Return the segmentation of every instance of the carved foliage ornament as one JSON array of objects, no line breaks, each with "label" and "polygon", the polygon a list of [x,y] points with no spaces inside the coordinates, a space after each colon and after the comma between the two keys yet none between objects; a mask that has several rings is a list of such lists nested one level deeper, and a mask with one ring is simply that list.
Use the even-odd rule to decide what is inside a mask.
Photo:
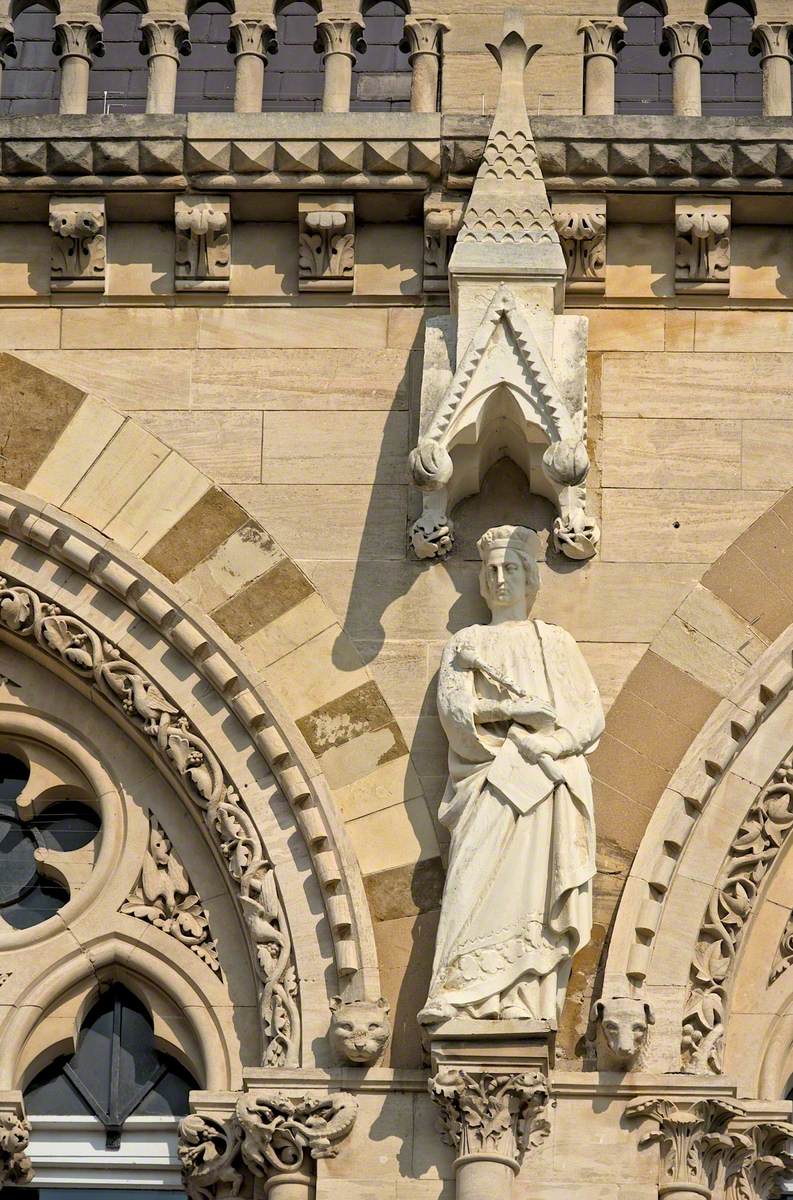
[{"label": "carved foliage ornament", "polygon": [[340,1143],[352,1130],[357,1114],[357,1102],[348,1093],[335,1093],[320,1097],[290,1097],[277,1093],[243,1095],[239,1098],[233,1116],[225,1124],[213,1117],[191,1114],[181,1121],[178,1151],[186,1190],[191,1200],[213,1200],[218,1195],[237,1196],[243,1183],[243,1171],[246,1167],[256,1178],[300,1173],[311,1159],[336,1157]]},{"label": "carved foliage ornament", "polygon": [[677,199],[676,206],[675,285],[677,292],[695,291],[729,292],[731,237],[731,212],[729,200],[699,201],[694,198],[690,200]]},{"label": "carved foliage ornament", "polygon": [[352,291],[354,283],[355,251],[354,200],[350,197],[337,197],[325,198],[301,197],[299,201],[299,289],[305,291]]},{"label": "carved foliage ornament", "polygon": [[296,1065],[299,1056],[300,1024],[297,981],[288,927],[277,890],[274,874],[254,821],[237,792],[227,782],[222,767],[205,740],[201,738],[185,714],[162,695],[140,666],[123,656],[121,650],[81,619],[44,600],[32,589],[0,577],[0,626],[20,637],[31,640],[82,678],[88,681],[144,735],[175,777],[181,781],[203,818],[238,893],[252,946],[260,988],[260,1008],[265,1042],[264,1065]]},{"label": "carved foliage ornament", "polygon": [[603,292],[605,288],[606,248],[606,209],[605,198],[580,201],[566,201],[553,206],[553,216],[567,264],[567,291],[597,293]]},{"label": "carved foliage ornament", "polygon": [[7,1112],[0,1115],[0,1188],[10,1185],[24,1185],[31,1181],[33,1174],[32,1164],[26,1153],[30,1135],[30,1126],[27,1120],[16,1114]]},{"label": "carved foliage ornament", "polygon": [[729,849],[726,865],[708,907],[700,932],[691,969],[691,978],[682,1030],[682,1055],[684,1071],[722,1072],[723,1046],[730,979],[744,930],[754,907],[762,882],[793,827],[793,763],[789,757],[778,767],[743,821]]},{"label": "carved foliage ornament", "polygon": [[496,1154],[515,1162],[528,1150],[538,1145],[549,1133],[548,1109],[550,1103],[547,1082],[538,1072],[499,1074],[487,1072],[475,1073],[457,1069],[441,1069],[428,1082],[430,1095],[439,1107],[443,1140],[455,1148],[458,1157],[483,1153]]},{"label": "carved foliage ornament", "polygon": [[104,200],[98,196],[75,199],[50,199],[49,224],[52,232],[51,249],[51,287],[52,291],[71,290],[104,291],[106,270],[106,225]]},{"label": "carved foliage ornament", "polygon": [[119,911],[152,924],[188,947],[220,978],[221,972],[216,943],[210,934],[209,919],[199,897],[193,889],[184,866],[156,819],[150,816],[150,830],[147,850],[138,883]]},{"label": "carved foliage ornament", "polygon": [[228,198],[190,197],[175,199],[176,244],[175,249],[175,282],[177,290],[199,290],[228,291],[230,270],[230,203]]},{"label": "carved foliage ornament", "polygon": [[462,203],[458,200],[448,200],[436,192],[425,197],[424,219],[423,291],[431,293],[447,293],[449,286],[448,269],[455,236],[459,230],[462,219]]},{"label": "carved foliage ornament", "polygon": [[761,1122],[744,1132],[733,1134],[731,1138],[731,1152],[726,1159],[726,1184],[725,1193],[727,1200],[768,1200],[780,1194],[783,1179],[793,1171],[793,1155],[789,1152],[793,1138],[793,1124],[785,1122]]},{"label": "carved foliage ornament", "polygon": [[793,963],[793,912],[791,912],[781,937],[769,975],[769,986],[784,974]]}]

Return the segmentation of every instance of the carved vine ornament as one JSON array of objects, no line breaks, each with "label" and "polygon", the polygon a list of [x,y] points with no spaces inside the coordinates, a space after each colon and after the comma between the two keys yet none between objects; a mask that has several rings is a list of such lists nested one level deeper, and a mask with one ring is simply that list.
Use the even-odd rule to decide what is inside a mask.
[{"label": "carved vine ornament", "polygon": [[163,696],[141,667],[122,655],[120,648],[101,636],[83,620],[42,599],[34,590],[0,577],[0,626],[20,637],[30,639],[84,680],[91,680],[100,693],[148,740],[171,772],[182,783],[203,818],[239,896],[253,950],[254,962],[260,986],[260,1009],[265,1041],[264,1065],[297,1065],[299,1055],[300,1027],[297,979],[288,927],[278,893],[273,870],[252,817],[237,792],[226,781],[220,763],[184,713]]},{"label": "carved vine ornament", "polygon": [[357,1102],[348,1093],[335,1093],[322,1097],[290,1097],[275,1093],[241,1096],[232,1115],[225,1123],[212,1116],[192,1114],[181,1120],[178,1150],[186,1192],[191,1200],[214,1200],[219,1196],[238,1196],[243,1185],[245,1168],[256,1178],[269,1178],[275,1175],[298,1176],[315,1159],[335,1157],[339,1144],[352,1130],[357,1114]]},{"label": "carved vine ornament", "polygon": [[510,1162],[516,1172],[521,1156],[544,1140],[550,1130],[548,1110],[551,1103],[546,1080],[537,1072],[507,1074],[442,1068],[428,1083],[430,1095],[439,1108],[442,1139],[455,1149],[459,1158],[481,1154],[496,1155]]},{"label": "carved vine ornament", "polygon": [[778,768],[747,814],[730,846],[727,863],[709,905],[701,928],[691,969],[691,978],[682,1029],[682,1058],[685,1071],[722,1073],[723,1065],[723,1047],[730,981],[742,937],[756,901],[762,882],[793,827],[793,759],[790,755]]}]

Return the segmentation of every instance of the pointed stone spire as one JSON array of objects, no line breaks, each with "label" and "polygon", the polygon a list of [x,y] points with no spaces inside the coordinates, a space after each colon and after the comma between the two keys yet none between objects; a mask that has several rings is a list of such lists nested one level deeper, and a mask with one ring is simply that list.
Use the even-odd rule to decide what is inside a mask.
[{"label": "pointed stone spire", "polygon": [[496,280],[519,277],[553,283],[555,291],[560,292],[565,274],[565,260],[554,224],[526,108],[524,92],[524,72],[531,58],[542,47],[525,41],[522,13],[509,8],[504,15],[504,34],[498,46],[487,44],[501,70],[500,91],[492,126],[450,264],[450,276],[491,276]]}]

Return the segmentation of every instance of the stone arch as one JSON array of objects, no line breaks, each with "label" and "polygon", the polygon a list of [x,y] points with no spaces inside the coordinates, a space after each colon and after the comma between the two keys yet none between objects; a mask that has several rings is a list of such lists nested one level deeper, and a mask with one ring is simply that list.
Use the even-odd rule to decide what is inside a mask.
[{"label": "stone arch", "polygon": [[[241,723],[289,803],[295,830],[300,830],[325,909],[334,948],[338,988],[342,994],[380,996],[380,987],[370,916],[355,855],[348,841],[337,803],[320,768],[328,755],[340,781],[336,794],[368,787],[391,787],[401,803],[408,753],[384,699],[349,647],[355,685],[350,696],[350,672],[344,673],[344,695],[335,692],[322,704],[327,679],[339,680],[330,655],[345,636],[305,576],[248,514],[209,479],[137,424],[101,400],[6,355],[4,431],[7,435],[1,524],[9,537],[45,551],[49,577],[67,565],[126,605],[152,633],[182,653],[202,681]],[[20,402],[27,412],[24,431],[12,415]],[[311,672],[309,700],[300,674],[304,663]],[[106,481],[114,479],[114,497],[111,504]],[[349,721],[347,700],[358,717]],[[27,582],[36,588],[35,572]]]}]

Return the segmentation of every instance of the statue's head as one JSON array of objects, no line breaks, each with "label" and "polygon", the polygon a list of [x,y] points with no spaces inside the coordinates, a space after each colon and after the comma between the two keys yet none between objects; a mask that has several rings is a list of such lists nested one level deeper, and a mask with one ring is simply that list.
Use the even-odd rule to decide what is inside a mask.
[{"label": "statue's head", "polygon": [[482,562],[480,573],[480,590],[491,611],[504,607],[510,608],[523,599],[527,613],[531,609],[540,585],[537,561],[540,545],[536,532],[525,527],[505,525],[488,530],[478,539],[477,546]]}]

